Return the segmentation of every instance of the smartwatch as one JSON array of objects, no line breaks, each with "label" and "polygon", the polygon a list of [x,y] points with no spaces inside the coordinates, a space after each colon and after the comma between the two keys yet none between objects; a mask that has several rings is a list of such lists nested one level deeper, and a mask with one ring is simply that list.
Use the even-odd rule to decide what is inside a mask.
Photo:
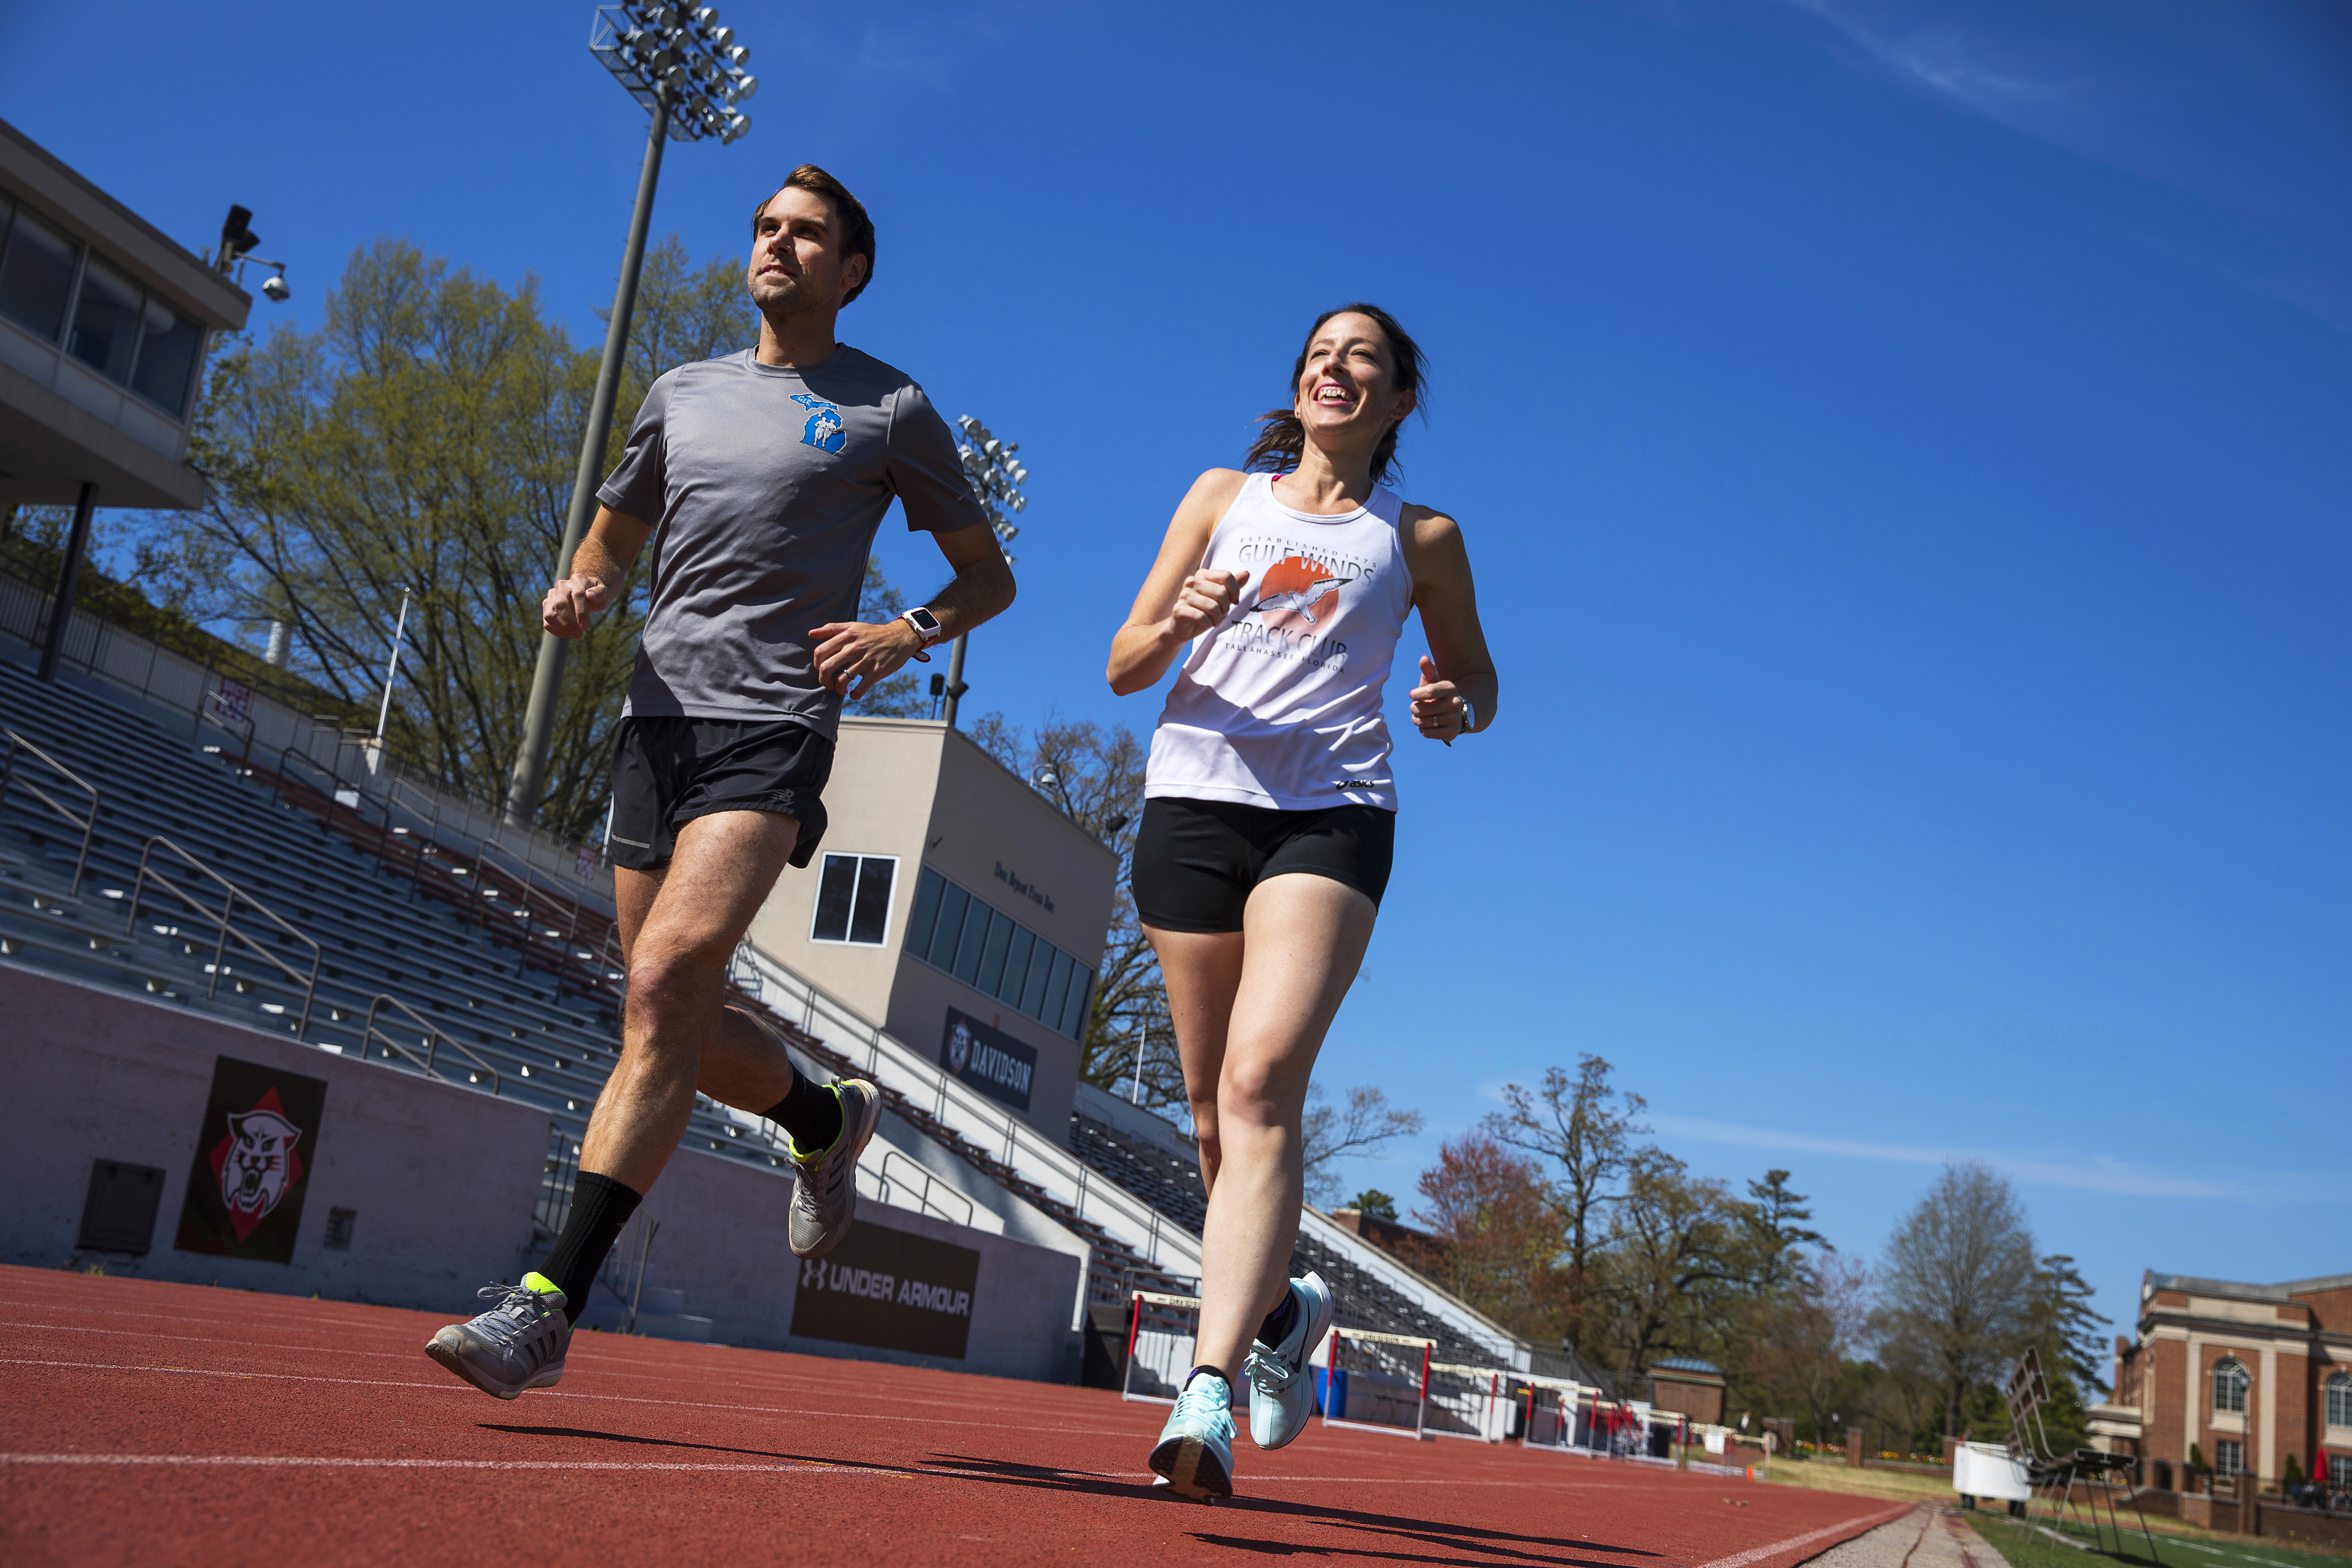
[{"label": "smartwatch", "polygon": [[918,632],[918,647],[911,656],[916,661],[929,662],[926,650],[940,639],[942,629],[940,622],[929,608],[919,605],[903,612],[900,617]]}]

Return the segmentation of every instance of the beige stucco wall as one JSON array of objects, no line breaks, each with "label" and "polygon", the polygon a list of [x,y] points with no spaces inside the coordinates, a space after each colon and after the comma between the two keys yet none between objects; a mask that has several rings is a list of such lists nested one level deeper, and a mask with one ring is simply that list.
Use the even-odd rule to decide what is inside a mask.
[{"label": "beige stucco wall", "polygon": [[[1118,859],[1109,849],[1072,823],[1048,800],[959,731],[947,733],[941,754],[940,785],[934,798],[924,855],[925,863],[1094,970],[1098,970],[1114,896]],[[1059,1142],[1066,1139],[1078,1067],[1077,1041],[919,960],[901,955],[887,1027],[936,1059],[950,1006],[988,1024],[1039,1053],[1026,1121]],[[1025,896],[1011,885],[1015,877],[1031,891]]]},{"label": "beige stucco wall", "polygon": [[[882,1023],[888,1015],[905,921],[912,902],[947,731],[943,723],[850,718],[842,724],[832,775],[823,795],[829,824],[818,853],[806,869],[786,869],[749,933],[755,945],[869,1019]],[[898,857],[884,947],[811,942],[810,932],[823,858],[825,852]]]},{"label": "beige stucco wall", "polygon": [[[1098,970],[1115,893],[1117,857],[963,734],[935,721],[854,718],[844,721],[825,801],[830,823],[819,857],[806,870],[787,870],[751,929],[759,948],[919,1051],[936,1059],[950,1007],[990,1025],[1039,1053],[1026,1121],[1059,1142],[1066,1132],[1080,1054],[1077,1041],[903,952],[906,925],[925,864],[1093,969]],[[885,945],[879,948],[809,941],[823,852],[896,856],[899,859]]]}]

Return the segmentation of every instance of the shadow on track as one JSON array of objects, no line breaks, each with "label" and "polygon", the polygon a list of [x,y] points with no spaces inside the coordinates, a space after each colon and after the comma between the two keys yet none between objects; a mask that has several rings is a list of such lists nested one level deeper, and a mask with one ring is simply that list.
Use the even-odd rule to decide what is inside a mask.
[{"label": "shadow on track", "polygon": [[[1401,1550],[1383,1552],[1365,1546],[1327,1547],[1194,1531],[1188,1532],[1202,1542],[1268,1555],[1329,1555],[1338,1552],[1397,1561],[1487,1568],[1499,1562],[1548,1564],[1555,1568],[1628,1568],[1623,1562],[1604,1562],[1557,1552],[1603,1552],[1618,1559],[1653,1559],[1658,1554],[1643,1550],[1350,1510],[1243,1497],[1219,1506],[1228,1519],[1241,1513],[1273,1516],[1392,1538],[1401,1547],[1406,1543],[1453,1552],[1475,1552],[1477,1556],[1437,1556]],[[1151,1495],[1151,1489],[1129,1480],[966,1456],[933,1455],[936,1472],[1003,1484],[1131,1497]],[[1184,1499],[1166,1498],[1155,1500],[1182,1505]]]}]

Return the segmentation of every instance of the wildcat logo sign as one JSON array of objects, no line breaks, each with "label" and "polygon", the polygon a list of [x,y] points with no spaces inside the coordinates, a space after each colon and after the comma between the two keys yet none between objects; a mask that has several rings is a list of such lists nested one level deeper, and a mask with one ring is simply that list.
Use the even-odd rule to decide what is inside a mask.
[{"label": "wildcat logo sign", "polygon": [[308,1187],[307,1175],[317,1161],[317,1136],[322,1115],[326,1081],[223,1057],[217,1059],[174,1246],[181,1250],[290,1264]]},{"label": "wildcat logo sign", "polygon": [[965,1357],[975,1298],[980,1255],[973,1250],[859,1220],[833,1253],[802,1263],[789,1332],[797,1335],[953,1359]]}]

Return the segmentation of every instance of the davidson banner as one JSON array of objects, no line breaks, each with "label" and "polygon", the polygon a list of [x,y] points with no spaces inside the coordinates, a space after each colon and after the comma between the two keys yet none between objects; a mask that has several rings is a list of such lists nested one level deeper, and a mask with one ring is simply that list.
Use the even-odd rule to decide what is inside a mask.
[{"label": "davidson banner", "polygon": [[307,1174],[317,1160],[317,1141],[327,1081],[220,1056],[215,1068],[174,1246],[181,1250],[289,1264],[308,1190]]},{"label": "davidson banner", "polygon": [[1025,1111],[1031,1108],[1031,1091],[1038,1052],[1013,1037],[950,1007],[948,1011],[940,1062],[951,1075],[1015,1110]]},{"label": "davidson banner", "polygon": [[834,1252],[803,1263],[790,1328],[791,1334],[953,1359],[965,1357],[980,1258],[976,1251],[859,1220]]}]

